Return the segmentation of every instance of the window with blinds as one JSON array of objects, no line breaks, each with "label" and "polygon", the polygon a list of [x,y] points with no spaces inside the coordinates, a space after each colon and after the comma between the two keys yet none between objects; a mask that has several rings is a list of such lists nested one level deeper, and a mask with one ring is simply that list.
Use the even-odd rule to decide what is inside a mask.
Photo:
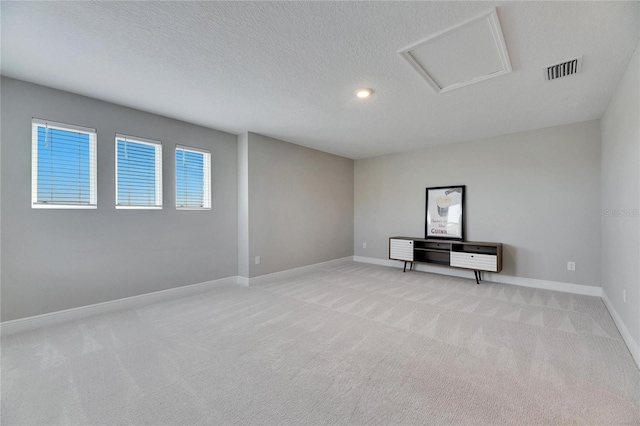
[{"label": "window with blinds", "polygon": [[34,118],[32,122],[32,208],[97,208],[97,203],[97,137],[96,130],[83,127]]},{"label": "window with blinds", "polygon": [[211,209],[211,155],[209,151],[177,145],[175,154],[176,160],[176,209]]},{"label": "window with blinds", "polygon": [[162,209],[162,147],[161,142],[137,137],[116,134],[116,209]]}]

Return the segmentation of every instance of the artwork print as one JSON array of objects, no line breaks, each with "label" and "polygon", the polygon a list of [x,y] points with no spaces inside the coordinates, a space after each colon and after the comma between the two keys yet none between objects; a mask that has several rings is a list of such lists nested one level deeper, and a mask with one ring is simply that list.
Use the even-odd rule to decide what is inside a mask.
[{"label": "artwork print", "polygon": [[464,203],[465,185],[460,186],[454,186],[426,188],[426,209],[425,238],[434,239],[449,239],[462,240],[464,237],[463,233],[464,227],[463,218],[464,220]]}]

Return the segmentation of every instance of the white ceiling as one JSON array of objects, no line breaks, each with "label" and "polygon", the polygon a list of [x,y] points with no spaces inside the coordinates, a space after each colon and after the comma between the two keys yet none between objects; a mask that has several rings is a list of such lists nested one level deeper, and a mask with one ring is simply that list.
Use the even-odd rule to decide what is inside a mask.
[{"label": "white ceiling", "polygon": [[[1,71],[4,75],[124,105],[237,134],[250,131],[352,158],[361,158],[587,120],[601,117],[640,38],[640,2],[617,2],[1,2]],[[496,5],[514,72],[445,93],[436,94],[398,53],[400,49],[487,12]],[[548,83],[544,79],[544,67],[584,54],[583,70],[579,74]],[[353,92],[363,86],[376,90],[371,99],[357,101]]]}]

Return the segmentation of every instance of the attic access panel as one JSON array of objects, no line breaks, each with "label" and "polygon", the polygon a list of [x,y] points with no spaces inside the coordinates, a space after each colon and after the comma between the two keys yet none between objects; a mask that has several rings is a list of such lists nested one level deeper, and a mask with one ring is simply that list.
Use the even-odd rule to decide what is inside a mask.
[{"label": "attic access panel", "polygon": [[511,65],[496,10],[490,12],[437,34],[403,49],[399,52],[408,62],[427,82],[438,93],[444,92],[512,72]]}]

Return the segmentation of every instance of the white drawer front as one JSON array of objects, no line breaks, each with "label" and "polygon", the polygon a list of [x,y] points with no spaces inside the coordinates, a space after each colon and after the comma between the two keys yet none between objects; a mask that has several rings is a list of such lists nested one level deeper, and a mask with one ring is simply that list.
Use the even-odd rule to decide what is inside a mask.
[{"label": "white drawer front", "polygon": [[390,239],[390,259],[393,259],[409,261],[413,261],[413,240],[406,240]]},{"label": "white drawer front", "polygon": [[451,252],[450,257],[450,266],[472,269],[476,270],[497,272],[497,256],[493,255],[480,254],[461,252]]}]

